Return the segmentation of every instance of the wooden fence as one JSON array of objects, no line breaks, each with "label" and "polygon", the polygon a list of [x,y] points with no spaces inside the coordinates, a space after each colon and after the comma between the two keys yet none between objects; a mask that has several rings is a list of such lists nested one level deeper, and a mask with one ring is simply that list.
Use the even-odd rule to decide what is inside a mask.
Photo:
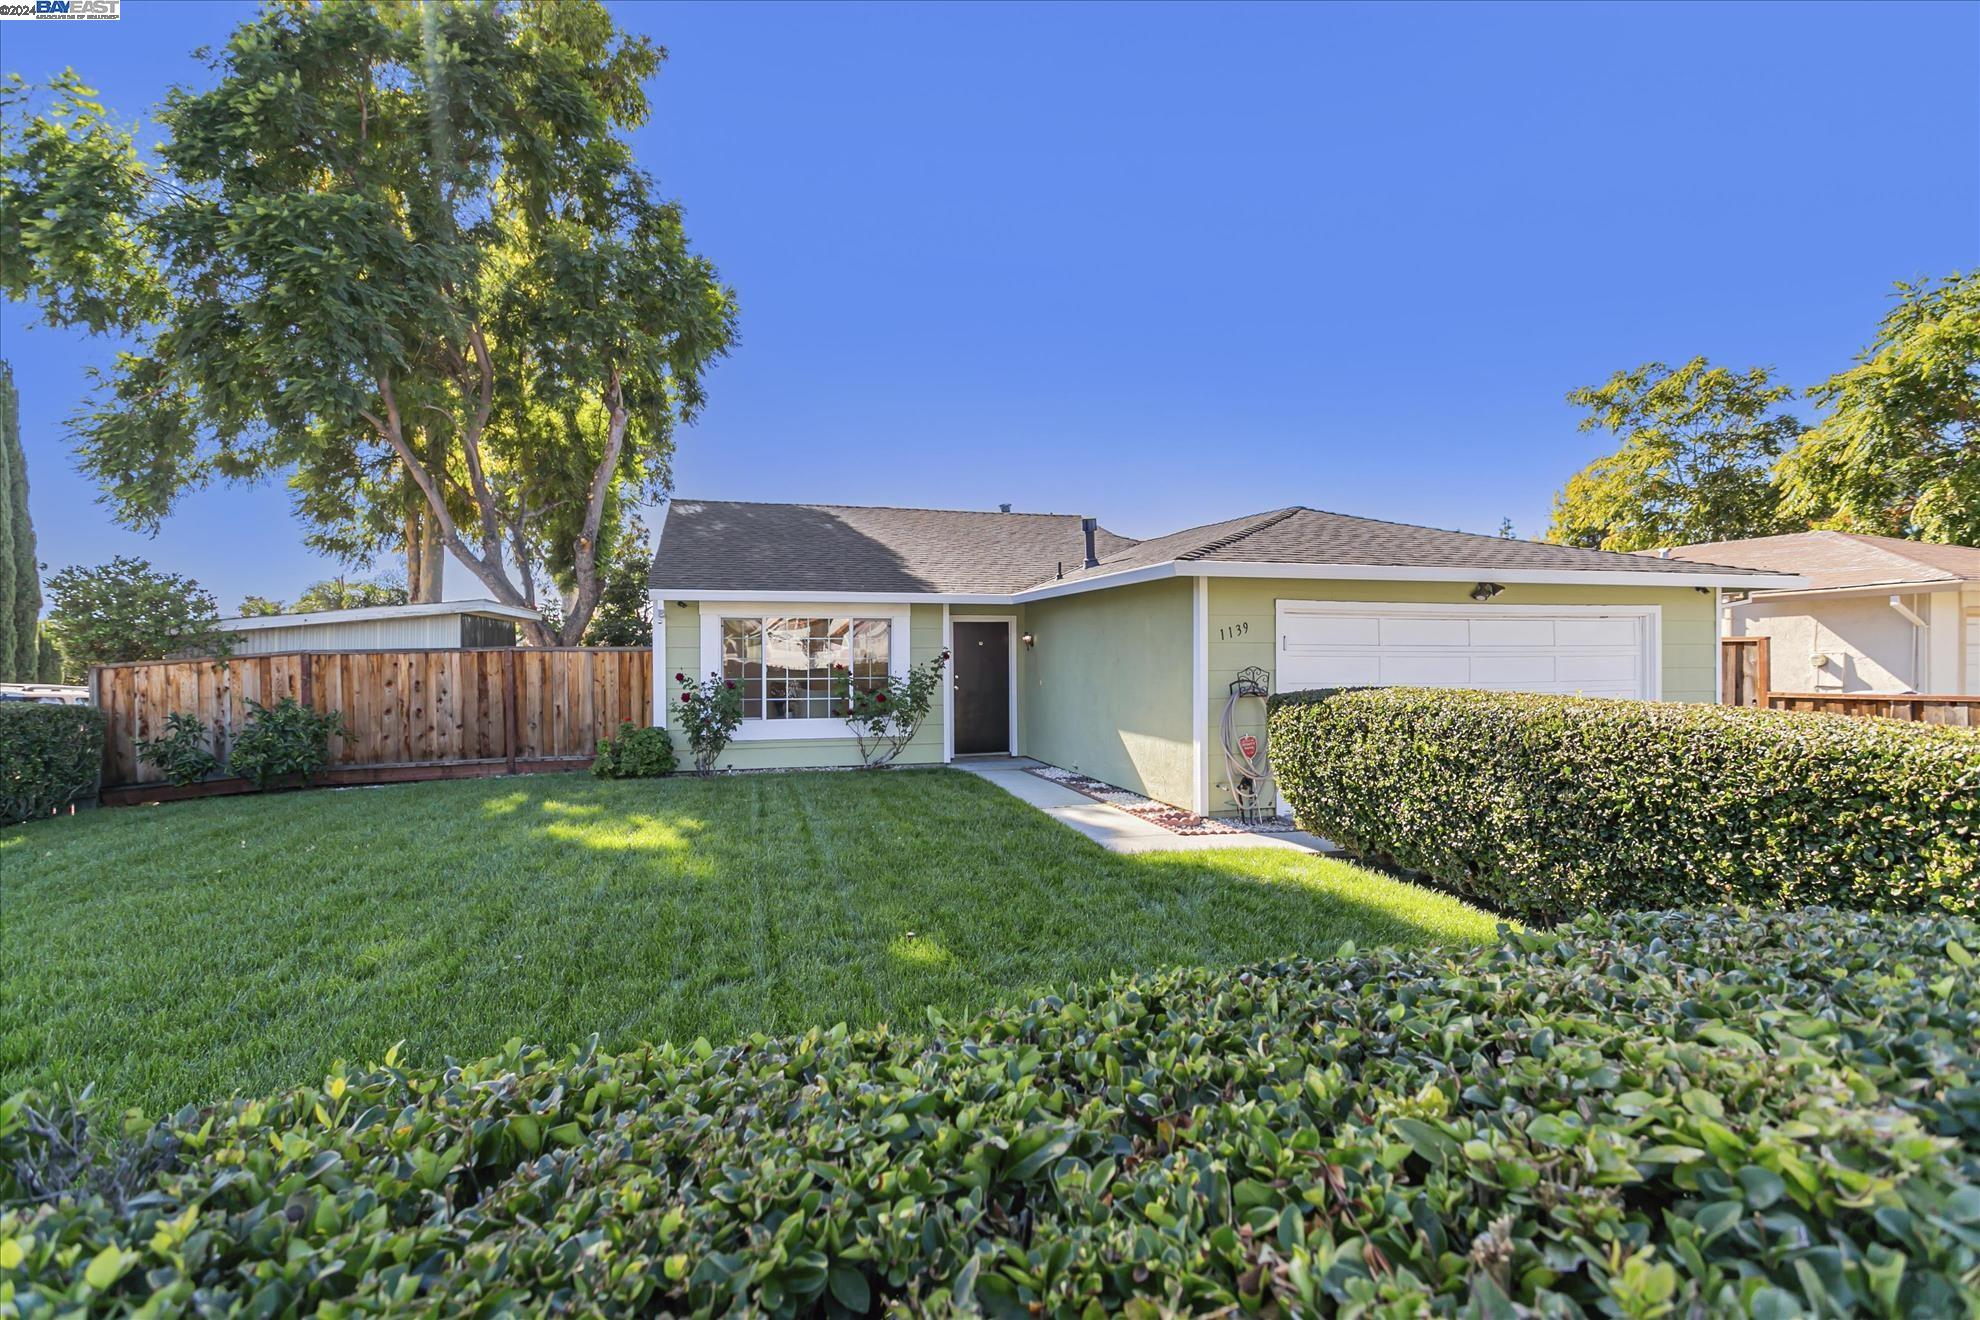
[{"label": "wooden fence", "polygon": [[1722,638],[1720,650],[1721,676],[1721,700],[1723,704],[1754,707],[1766,705],[1771,682],[1770,637]]},{"label": "wooden fence", "polygon": [[101,666],[90,671],[90,695],[108,719],[103,780],[106,803],[245,790],[240,780],[220,780],[181,791],[164,784],[157,768],[139,760],[136,743],[162,735],[168,713],[190,712],[208,728],[211,749],[224,759],[251,712],[250,700],[271,706],[286,695],[317,711],[340,711],[348,732],[330,742],[330,768],[320,779],[327,784],[352,784],[583,768],[622,721],[650,724],[653,699],[651,651],[645,648],[511,648],[294,652]]},{"label": "wooden fence", "polygon": [[1980,696],[1911,694],[1769,692],[1765,704],[1774,710],[1830,713],[1858,717],[1878,717],[1960,727],[1980,727]]},{"label": "wooden fence", "polygon": [[1721,696],[1724,704],[1788,711],[1828,713],[1857,717],[1877,717],[1951,726],[1980,728],[1980,695],[1887,694],[1852,692],[1779,692],[1771,689],[1770,638],[1762,637],[1721,638]]}]

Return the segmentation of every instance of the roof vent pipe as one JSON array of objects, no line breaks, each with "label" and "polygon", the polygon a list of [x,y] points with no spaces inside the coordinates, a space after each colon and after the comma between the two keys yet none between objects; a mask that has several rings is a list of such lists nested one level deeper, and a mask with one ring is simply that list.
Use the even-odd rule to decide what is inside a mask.
[{"label": "roof vent pipe", "polygon": [[1085,550],[1084,567],[1090,569],[1098,566],[1095,541],[1097,519],[1092,517],[1082,517],[1081,522],[1084,539]]},{"label": "roof vent pipe", "polygon": [[1011,503],[1000,503],[999,508],[1000,513],[1009,514],[1012,509]]}]

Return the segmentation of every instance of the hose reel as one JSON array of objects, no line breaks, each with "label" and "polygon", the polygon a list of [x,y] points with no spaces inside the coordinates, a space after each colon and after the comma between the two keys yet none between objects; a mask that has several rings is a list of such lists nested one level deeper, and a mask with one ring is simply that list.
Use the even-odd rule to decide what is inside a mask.
[{"label": "hose reel", "polygon": [[1229,686],[1229,694],[1222,714],[1221,735],[1227,773],[1225,788],[1242,821],[1256,823],[1266,814],[1259,804],[1271,777],[1265,746],[1257,736],[1236,734],[1238,713],[1244,702],[1254,700],[1259,703],[1259,725],[1263,727],[1271,676],[1267,670],[1256,666],[1243,669]]}]

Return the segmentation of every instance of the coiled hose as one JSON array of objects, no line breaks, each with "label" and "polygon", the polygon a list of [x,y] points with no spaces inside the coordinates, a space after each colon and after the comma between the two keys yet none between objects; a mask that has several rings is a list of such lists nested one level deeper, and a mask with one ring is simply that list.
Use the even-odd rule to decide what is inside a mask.
[{"label": "coiled hose", "polygon": [[1235,685],[1222,712],[1221,736],[1228,777],[1225,786],[1242,819],[1248,822],[1259,819],[1264,786],[1270,778],[1267,750],[1262,739],[1258,740],[1251,755],[1246,755],[1235,731],[1237,710],[1245,700],[1258,700],[1262,711],[1267,704],[1264,692]]}]

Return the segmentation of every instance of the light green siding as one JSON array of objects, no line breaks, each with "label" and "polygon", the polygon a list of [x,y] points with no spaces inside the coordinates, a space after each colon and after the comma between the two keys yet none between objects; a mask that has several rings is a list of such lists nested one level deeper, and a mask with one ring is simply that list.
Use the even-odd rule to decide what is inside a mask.
[{"label": "light green siding", "polygon": [[[860,762],[856,743],[849,737],[732,741],[718,764],[720,768],[748,769],[853,766]],[[676,671],[696,678],[700,673],[700,604],[669,601],[665,605],[665,637],[666,663],[662,670],[660,686],[667,705],[678,704],[678,685],[672,681]],[[942,650],[941,606],[916,604],[910,608],[910,662],[918,665]],[[895,764],[929,764],[943,761],[943,708],[939,696],[931,712]],[[670,717],[669,726],[684,764],[689,756],[678,723]]]},{"label": "light green siding", "polygon": [[1189,580],[1174,579],[1068,596],[1027,605],[1024,624],[1036,638],[1026,659],[1020,690],[1021,749],[1025,754],[1164,801],[1187,803],[1192,773],[1192,588]]},{"label": "light green siding", "polygon": [[[1277,675],[1275,660],[1276,604],[1280,599],[1448,604],[1468,604],[1472,583],[1209,578],[1207,747],[1206,756],[1209,799],[1214,813],[1232,810],[1226,789],[1220,722],[1230,686],[1241,669],[1257,665]],[[1507,584],[1494,605],[1659,605],[1663,699],[1671,701],[1715,701],[1717,649],[1714,594],[1689,587],[1657,588]],[[1256,704],[1247,702],[1236,732],[1264,736]]]}]

